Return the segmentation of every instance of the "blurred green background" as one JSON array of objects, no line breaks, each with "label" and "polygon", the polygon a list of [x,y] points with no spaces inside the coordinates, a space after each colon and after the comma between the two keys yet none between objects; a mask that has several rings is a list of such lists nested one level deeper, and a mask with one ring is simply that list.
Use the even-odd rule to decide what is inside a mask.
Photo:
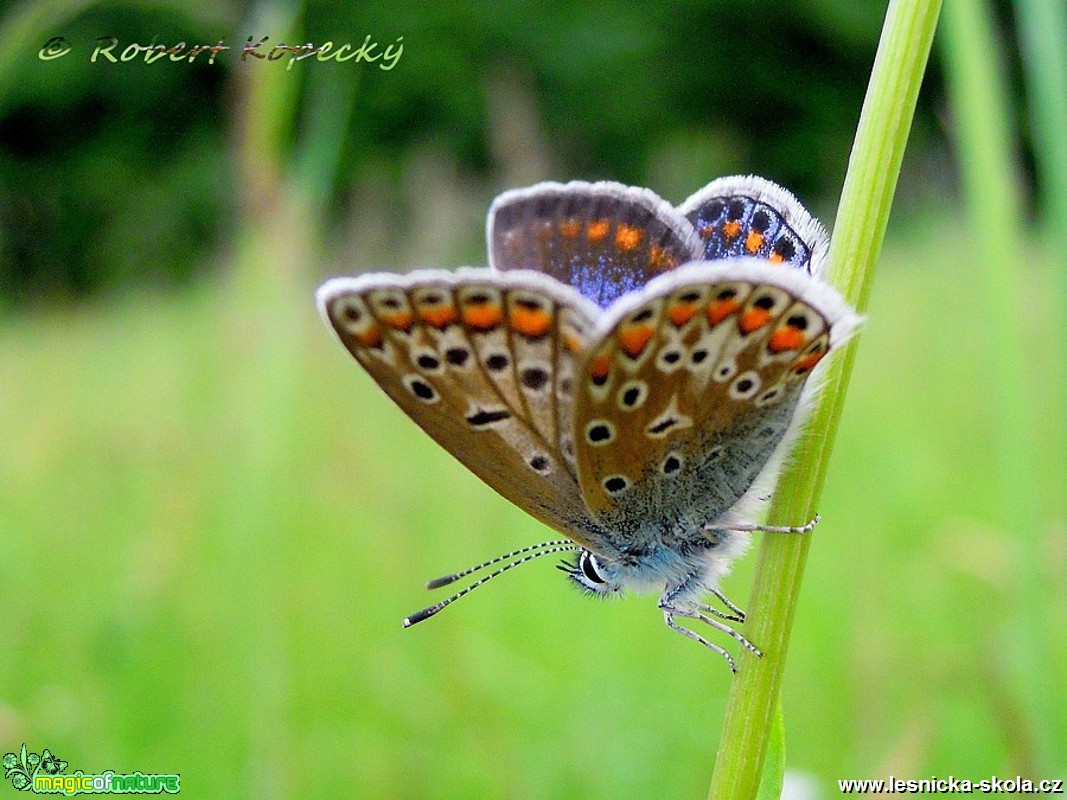
[{"label": "blurred green background", "polygon": [[[878,0],[732,1],[459,4],[231,2],[196,8],[177,2],[19,1],[0,9],[0,754],[48,748],[77,769],[181,773],[183,793],[195,797],[704,797],[731,675],[720,660],[665,629],[652,597],[601,605],[580,598],[546,562],[517,571],[425,625],[403,632],[400,619],[432,601],[422,581],[552,534],[480,484],[395,409],[331,338],[315,316],[311,293],[323,277],[372,270],[485,263],[483,215],[496,192],[544,179],[612,179],[647,185],[676,204],[717,175],[757,172],[788,186],[830,224],[886,6]],[[1067,505],[1065,499],[1067,168],[1066,7],[1057,0],[997,4],[951,0],[922,95],[808,565],[783,696],[792,796],[836,797],[836,778],[1062,776],[1067,772]],[[394,64],[241,60],[246,36],[280,41],[404,47]],[[90,61],[98,36],[129,44],[228,44],[215,63]],[[744,606],[751,574],[750,556],[724,586]],[[71,51],[49,61],[38,54],[52,37],[64,37]]]}]

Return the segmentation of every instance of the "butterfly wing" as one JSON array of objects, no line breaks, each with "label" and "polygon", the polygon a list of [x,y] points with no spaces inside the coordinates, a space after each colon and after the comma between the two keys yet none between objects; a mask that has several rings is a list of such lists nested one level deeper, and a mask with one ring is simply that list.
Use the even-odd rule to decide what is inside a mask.
[{"label": "butterfly wing", "polygon": [[823,272],[830,240],[824,228],[799,202],[789,191],[768,180],[755,176],[733,176],[716,180],[690,197],[678,208],[678,212],[692,223],[703,243],[702,257],[709,260],[745,256],[752,256],[802,269],[816,277]]},{"label": "butterfly wing", "polygon": [[540,520],[583,543],[582,532],[590,522],[578,489],[570,432],[577,361],[601,312],[576,292],[534,272],[513,272],[503,275],[484,270],[462,270],[457,272],[421,271],[402,276],[383,274],[333,279],[318,289],[319,311],[347,349],[379,385],[427,433],[500,494]]},{"label": "butterfly wing", "polygon": [[799,271],[785,270],[752,258],[690,264],[650,282],[643,290],[618,302],[602,319],[580,372],[575,411],[575,444],[580,488],[591,515],[607,529],[634,531],[635,520],[692,530],[722,518],[756,482],[794,426],[802,392],[814,366],[833,348],[844,342],[859,320],[834,290]]},{"label": "butterfly wing", "polygon": [[506,192],[494,200],[488,216],[487,231],[491,266],[497,270],[531,269],[547,274],[604,307],[626,293],[642,287],[655,276],[700,257],[704,248],[689,222],[650,190],[608,182],[589,183],[574,182],[566,184],[542,183],[529,188]]}]

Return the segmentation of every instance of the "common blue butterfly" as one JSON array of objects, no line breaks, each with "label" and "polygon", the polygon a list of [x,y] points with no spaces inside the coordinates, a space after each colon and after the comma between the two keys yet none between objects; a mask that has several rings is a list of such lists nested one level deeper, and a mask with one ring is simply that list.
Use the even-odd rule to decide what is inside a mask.
[{"label": "common blue butterfly", "polygon": [[[716,180],[675,209],[649,190],[605,182],[544,183],[498,196],[487,217],[490,268],[370,274],[327,281],[317,293],[320,312],[346,348],[390,397],[427,433],[500,494],[567,537],[521,549],[430,583],[432,589],[492,565],[497,568],[451,597],[405,619],[405,627],[428,618],[468,591],[514,566],[551,553],[577,553],[562,569],[587,593],[605,597],[628,589],[658,591],[666,625],[734,661],[725,649],[675,621],[686,617],[725,632],[756,653],[760,651],[721,620],[741,622],[744,616],[717,588],[731,561],[747,548],[749,530],[776,530],[751,523],[753,513],[770,490],[801,424],[814,389],[811,376],[817,364],[856,330],[861,319],[822,277],[828,246],[828,234],[788,191],[760,177],[742,176]],[[721,599],[727,612],[701,602],[707,592]]]}]

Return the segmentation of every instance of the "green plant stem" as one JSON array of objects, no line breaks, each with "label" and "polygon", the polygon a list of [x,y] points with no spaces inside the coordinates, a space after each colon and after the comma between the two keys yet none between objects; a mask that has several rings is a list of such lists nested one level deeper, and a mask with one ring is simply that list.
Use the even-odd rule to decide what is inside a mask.
[{"label": "green plant stem", "polygon": [[[866,307],[876,261],[880,251],[917,98],[941,6],[940,0],[891,0],[887,13],[845,180],[829,258],[829,279],[859,311]],[[709,798],[747,800],[756,796],[778,703],[787,648],[811,536],[767,535],[762,539],[746,633],[765,653],[761,660],[744,651],[739,655],[740,668],[729,695]],[[793,524],[813,518],[824,480],[855,352],[850,346],[843,355],[830,363],[823,392],[808,429],[778,485],[769,514],[769,524]]]}]

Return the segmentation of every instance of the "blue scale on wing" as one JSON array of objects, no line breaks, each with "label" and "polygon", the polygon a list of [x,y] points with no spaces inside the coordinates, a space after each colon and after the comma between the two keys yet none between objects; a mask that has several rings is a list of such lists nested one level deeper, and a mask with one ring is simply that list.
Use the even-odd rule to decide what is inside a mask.
[{"label": "blue scale on wing", "polygon": [[656,276],[702,256],[703,247],[694,230],[671,206],[648,190],[605,183],[540,184],[531,189],[506,192],[495,201],[489,215],[488,232],[491,266],[500,271],[523,269],[544,273],[574,288],[604,309],[622,296],[639,289]]},{"label": "blue scale on wing", "polygon": [[814,276],[820,275],[824,269],[829,239],[823,226],[815,220],[791,193],[770,181],[756,176],[733,176],[715,180],[694,194],[678,207],[678,211],[693,225],[702,241],[702,257],[706,259],[727,259],[749,256],[803,270]]},{"label": "blue scale on wing", "polygon": [[745,195],[712,199],[688,215],[705,244],[705,257],[709,259],[748,256],[764,258],[770,261],[807,269],[811,258],[811,250],[771,206]]}]

